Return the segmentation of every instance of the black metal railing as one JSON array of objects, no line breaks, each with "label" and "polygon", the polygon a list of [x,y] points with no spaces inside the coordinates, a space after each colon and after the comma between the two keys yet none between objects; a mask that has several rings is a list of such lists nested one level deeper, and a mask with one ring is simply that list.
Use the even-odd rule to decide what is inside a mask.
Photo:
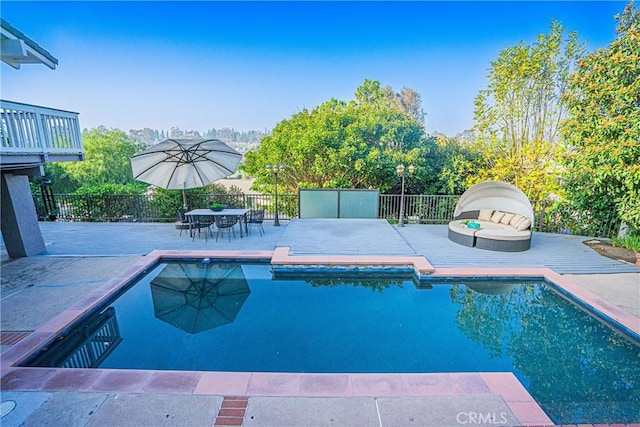
[{"label": "black metal railing", "polygon": [[[404,195],[404,208],[405,222],[410,223],[433,224],[445,224],[453,219],[455,208],[460,196],[446,195]],[[379,217],[393,222],[398,220],[399,216],[401,199],[401,195],[383,195],[379,195]]]},{"label": "black metal railing", "polygon": [[622,222],[616,212],[611,212],[609,216],[604,218],[600,215],[595,215],[588,211],[578,211],[566,205],[544,201],[532,202],[535,214],[535,222],[534,226],[535,230],[553,233],[577,235],[594,237],[613,238],[618,236]]},{"label": "black metal railing", "polygon": [[[41,220],[56,219],[62,221],[125,222],[172,222],[176,220],[178,207],[167,203],[166,200],[149,195],[85,195],[59,194],[55,195],[55,212],[51,211],[51,203],[45,203],[41,194],[34,194],[34,201]],[[548,232],[610,238],[617,235],[621,222],[615,213],[604,220],[595,217],[588,212],[578,212],[560,204],[543,201],[532,203],[535,214],[534,230]],[[460,196],[452,195],[404,195],[404,202],[405,223],[434,224],[445,224],[453,219],[455,208]],[[265,220],[273,220],[275,211],[275,197],[270,194],[237,194],[187,195],[187,206],[194,208],[203,208],[212,203],[220,203],[229,207],[265,209]],[[378,217],[396,223],[399,218],[401,195],[379,195]],[[285,220],[298,217],[298,196],[294,194],[280,194],[278,198],[279,218]]]},{"label": "black metal railing", "polygon": [[[96,222],[171,222],[176,220],[178,207],[167,203],[164,199],[148,194],[122,195],[102,195],[54,194],[55,208],[51,208],[51,203],[44,200],[41,194],[33,194],[34,201],[40,220],[55,219],[61,221]],[[228,207],[265,209],[265,220],[273,220],[275,212],[275,199],[273,195],[267,194],[239,194],[187,195],[187,203],[190,208],[203,208],[212,203],[221,203]],[[278,196],[279,219],[287,220],[298,216],[297,195],[289,195],[285,194]]]}]

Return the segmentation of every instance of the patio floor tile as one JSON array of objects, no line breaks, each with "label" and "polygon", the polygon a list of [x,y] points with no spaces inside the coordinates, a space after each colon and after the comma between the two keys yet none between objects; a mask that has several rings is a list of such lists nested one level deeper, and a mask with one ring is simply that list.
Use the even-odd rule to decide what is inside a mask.
[{"label": "patio floor tile", "polygon": [[298,396],[300,389],[300,374],[286,373],[252,373],[247,392],[248,395],[266,395],[289,396]]}]

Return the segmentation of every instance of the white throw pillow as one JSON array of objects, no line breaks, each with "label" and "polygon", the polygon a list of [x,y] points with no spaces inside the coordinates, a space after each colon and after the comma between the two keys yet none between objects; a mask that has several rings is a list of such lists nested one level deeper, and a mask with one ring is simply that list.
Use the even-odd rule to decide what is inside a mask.
[{"label": "white throw pillow", "polygon": [[515,215],[516,214],[510,213],[506,213],[500,221],[500,223],[507,225],[511,224],[510,223],[510,222]]},{"label": "white throw pillow", "polygon": [[531,226],[531,221],[529,218],[525,217],[523,220],[519,221],[515,228],[519,231],[523,231],[527,229]]},{"label": "white throw pillow", "polygon": [[525,217],[524,216],[520,214],[515,214],[513,218],[511,220],[509,224],[514,227],[516,226],[517,222],[518,222]]},{"label": "white throw pillow", "polygon": [[505,212],[497,211],[495,211],[491,217],[490,221],[498,224],[505,214]]},{"label": "white throw pillow", "polygon": [[489,221],[491,220],[491,217],[493,213],[493,210],[491,209],[480,209],[479,213],[478,220]]}]

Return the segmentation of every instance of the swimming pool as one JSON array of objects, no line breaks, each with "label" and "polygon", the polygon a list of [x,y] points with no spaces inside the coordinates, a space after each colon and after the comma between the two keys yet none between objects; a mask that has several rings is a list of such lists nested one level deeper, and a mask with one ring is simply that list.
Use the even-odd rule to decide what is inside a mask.
[{"label": "swimming pool", "polygon": [[[198,264],[162,263],[110,304],[93,314],[79,331],[68,335],[84,353],[93,345],[96,366],[104,368],[287,372],[513,372],[556,423],[603,422],[630,422],[640,420],[640,354],[637,346],[568,302],[543,283],[484,282],[453,282],[444,280],[431,286],[417,287],[410,276],[378,279],[370,275],[331,279],[321,276],[273,281],[269,264]],[[58,352],[62,341],[47,353],[59,353],[51,358],[44,352],[29,364],[58,366],[77,351]],[[185,311],[180,307],[185,298],[190,301]]]}]

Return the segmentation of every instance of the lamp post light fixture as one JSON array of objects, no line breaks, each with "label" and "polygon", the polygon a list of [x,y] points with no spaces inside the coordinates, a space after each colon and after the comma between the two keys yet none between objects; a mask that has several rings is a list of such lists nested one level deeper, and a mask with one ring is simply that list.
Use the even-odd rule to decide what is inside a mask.
[{"label": "lamp post light fixture", "polygon": [[266,171],[271,174],[272,174],[274,178],[275,190],[275,203],[274,226],[280,226],[279,220],[278,203],[278,173],[283,172],[286,166],[282,164],[280,165],[266,165]]},{"label": "lamp post light fixture", "polygon": [[[396,166],[396,170],[399,177],[401,177],[401,189],[400,210],[398,227],[404,227],[404,189],[406,173],[405,171],[405,167],[402,163]],[[410,176],[414,173],[416,168],[411,164],[407,169]]]}]

